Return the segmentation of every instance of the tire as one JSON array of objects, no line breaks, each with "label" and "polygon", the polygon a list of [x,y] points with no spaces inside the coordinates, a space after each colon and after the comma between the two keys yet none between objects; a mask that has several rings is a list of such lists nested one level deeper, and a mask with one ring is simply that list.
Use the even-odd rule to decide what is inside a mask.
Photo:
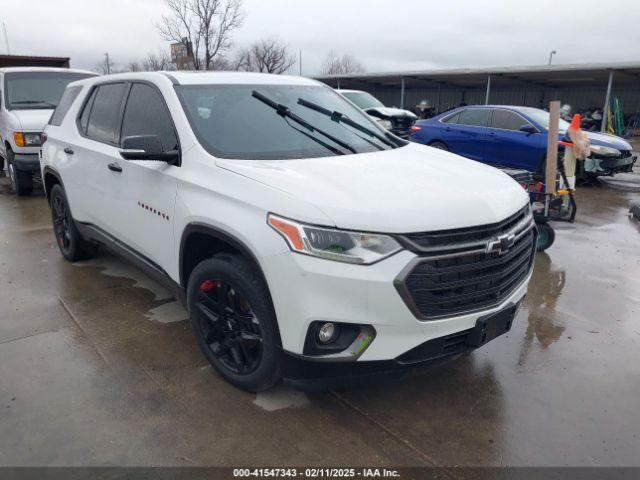
[{"label": "tire", "polygon": [[84,240],[77,229],[71,214],[66,196],[61,186],[58,184],[53,186],[50,196],[50,204],[55,238],[61,253],[66,260],[72,262],[93,257],[97,252],[97,245],[88,242]]},{"label": "tire", "polygon": [[14,193],[19,196],[26,196],[31,194],[33,190],[33,173],[29,171],[21,171],[16,169],[13,162],[14,154],[10,149],[7,149],[7,164],[9,176]]},{"label": "tire", "polygon": [[190,321],[199,347],[204,355],[221,376],[237,387],[252,392],[264,391],[281,381],[281,351],[277,323],[267,286],[249,263],[239,254],[221,253],[197,265],[190,276],[187,289],[187,298]]},{"label": "tire", "polygon": [[540,222],[536,224],[538,231],[538,236],[536,250],[539,252],[545,251],[547,249],[554,243],[555,237],[555,233],[552,227],[548,223],[544,222]]},{"label": "tire", "polygon": [[433,148],[449,151],[447,145],[442,142],[438,141],[434,141],[430,143],[429,142],[429,146],[433,147]]}]

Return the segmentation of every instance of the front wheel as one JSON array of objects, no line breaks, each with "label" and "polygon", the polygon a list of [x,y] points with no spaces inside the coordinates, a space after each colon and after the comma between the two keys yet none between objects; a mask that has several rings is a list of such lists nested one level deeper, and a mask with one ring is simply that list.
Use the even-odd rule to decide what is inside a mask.
[{"label": "front wheel", "polygon": [[7,159],[9,176],[14,193],[19,196],[26,196],[31,194],[33,190],[33,173],[29,171],[22,171],[15,168],[14,161],[14,155],[11,150],[7,150]]},{"label": "front wheel", "polygon": [[280,364],[281,360],[276,319],[266,285],[250,264],[241,255],[222,253],[200,263],[193,271],[188,282],[187,297],[190,320],[199,346],[205,357],[222,376],[237,387],[254,392],[265,390],[279,382],[281,378]]},{"label": "front wheel", "polygon": [[447,145],[442,142],[436,141],[432,142],[428,145],[434,148],[443,150],[447,151],[449,150],[447,146]]},{"label": "front wheel", "polygon": [[538,235],[536,250],[539,252],[545,251],[547,249],[554,243],[555,237],[555,233],[552,227],[548,223],[544,222],[539,222],[541,223],[537,223]]}]

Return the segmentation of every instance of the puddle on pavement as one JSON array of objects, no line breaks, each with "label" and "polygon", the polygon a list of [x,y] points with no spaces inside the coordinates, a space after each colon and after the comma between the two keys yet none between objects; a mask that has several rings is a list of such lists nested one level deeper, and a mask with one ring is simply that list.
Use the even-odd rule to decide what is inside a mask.
[{"label": "puddle on pavement", "polygon": [[108,276],[118,278],[126,278],[134,281],[133,288],[141,288],[150,291],[154,296],[154,302],[165,302],[150,309],[144,316],[150,320],[164,324],[185,321],[187,318],[187,314],[180,301],[176,299],[169,291],[151,279],[135,267],[107,253],[101,252],[97,258],[72,264],[77,267],[91,267],[98,268],[101,273]]},{"label": "puddle on pavement", "polygon": [[278,386],[265,392],[258,393],[253,403],[263,409],[270,412],[286,409],[304,407],[310,405],[310,402],[305,393],[283,386]]}]

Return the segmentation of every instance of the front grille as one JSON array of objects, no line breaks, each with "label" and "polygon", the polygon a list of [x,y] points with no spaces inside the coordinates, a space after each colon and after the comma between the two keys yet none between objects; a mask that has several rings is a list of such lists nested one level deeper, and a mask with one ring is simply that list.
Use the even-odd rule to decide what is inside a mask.
[{"label": "front grille", "polygon": [[481,245],[486,243],[486,241],[503,234],[509,231],[526,218],[529,212],[529,206],[527,205],[515,214],[500,222],[492,224],[451,230],[446,230],[430,232],[414,233],[403,235],[404,239],[408,240],[408,248],[416,252],[433,252],[443,250],[465,249],[468,245],[475,244]]},{"label": "front grille", "polygon": [[391,132],[400,137],[405,138],[409,136],[411,132],[411,128],[415,122],[414,118],[407,116],[400,117],[393,117],[390,119],[392,123],[392,127]]},{"label": "front grille", "polygon": [[[515,215],[497,224],[455,230],[406,235],[422,255],[396,283],[399,292],[417,317],[426,320],[486,309],[499,305],[526,279],[532,267],[537,233],[527,207]],[[504,244],[500,244],[498,238],[503,238]]]}]

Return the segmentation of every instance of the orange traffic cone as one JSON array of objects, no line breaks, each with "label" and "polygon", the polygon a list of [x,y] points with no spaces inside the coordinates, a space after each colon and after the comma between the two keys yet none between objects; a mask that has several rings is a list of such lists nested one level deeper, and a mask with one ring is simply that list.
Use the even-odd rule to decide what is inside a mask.
[{"label": "orange traffic cone", "polygon": [[581,118],[580,114],[574,114],[574,115],[570,124],[569,129],[576,130],[580,130],[581,122]]}]

